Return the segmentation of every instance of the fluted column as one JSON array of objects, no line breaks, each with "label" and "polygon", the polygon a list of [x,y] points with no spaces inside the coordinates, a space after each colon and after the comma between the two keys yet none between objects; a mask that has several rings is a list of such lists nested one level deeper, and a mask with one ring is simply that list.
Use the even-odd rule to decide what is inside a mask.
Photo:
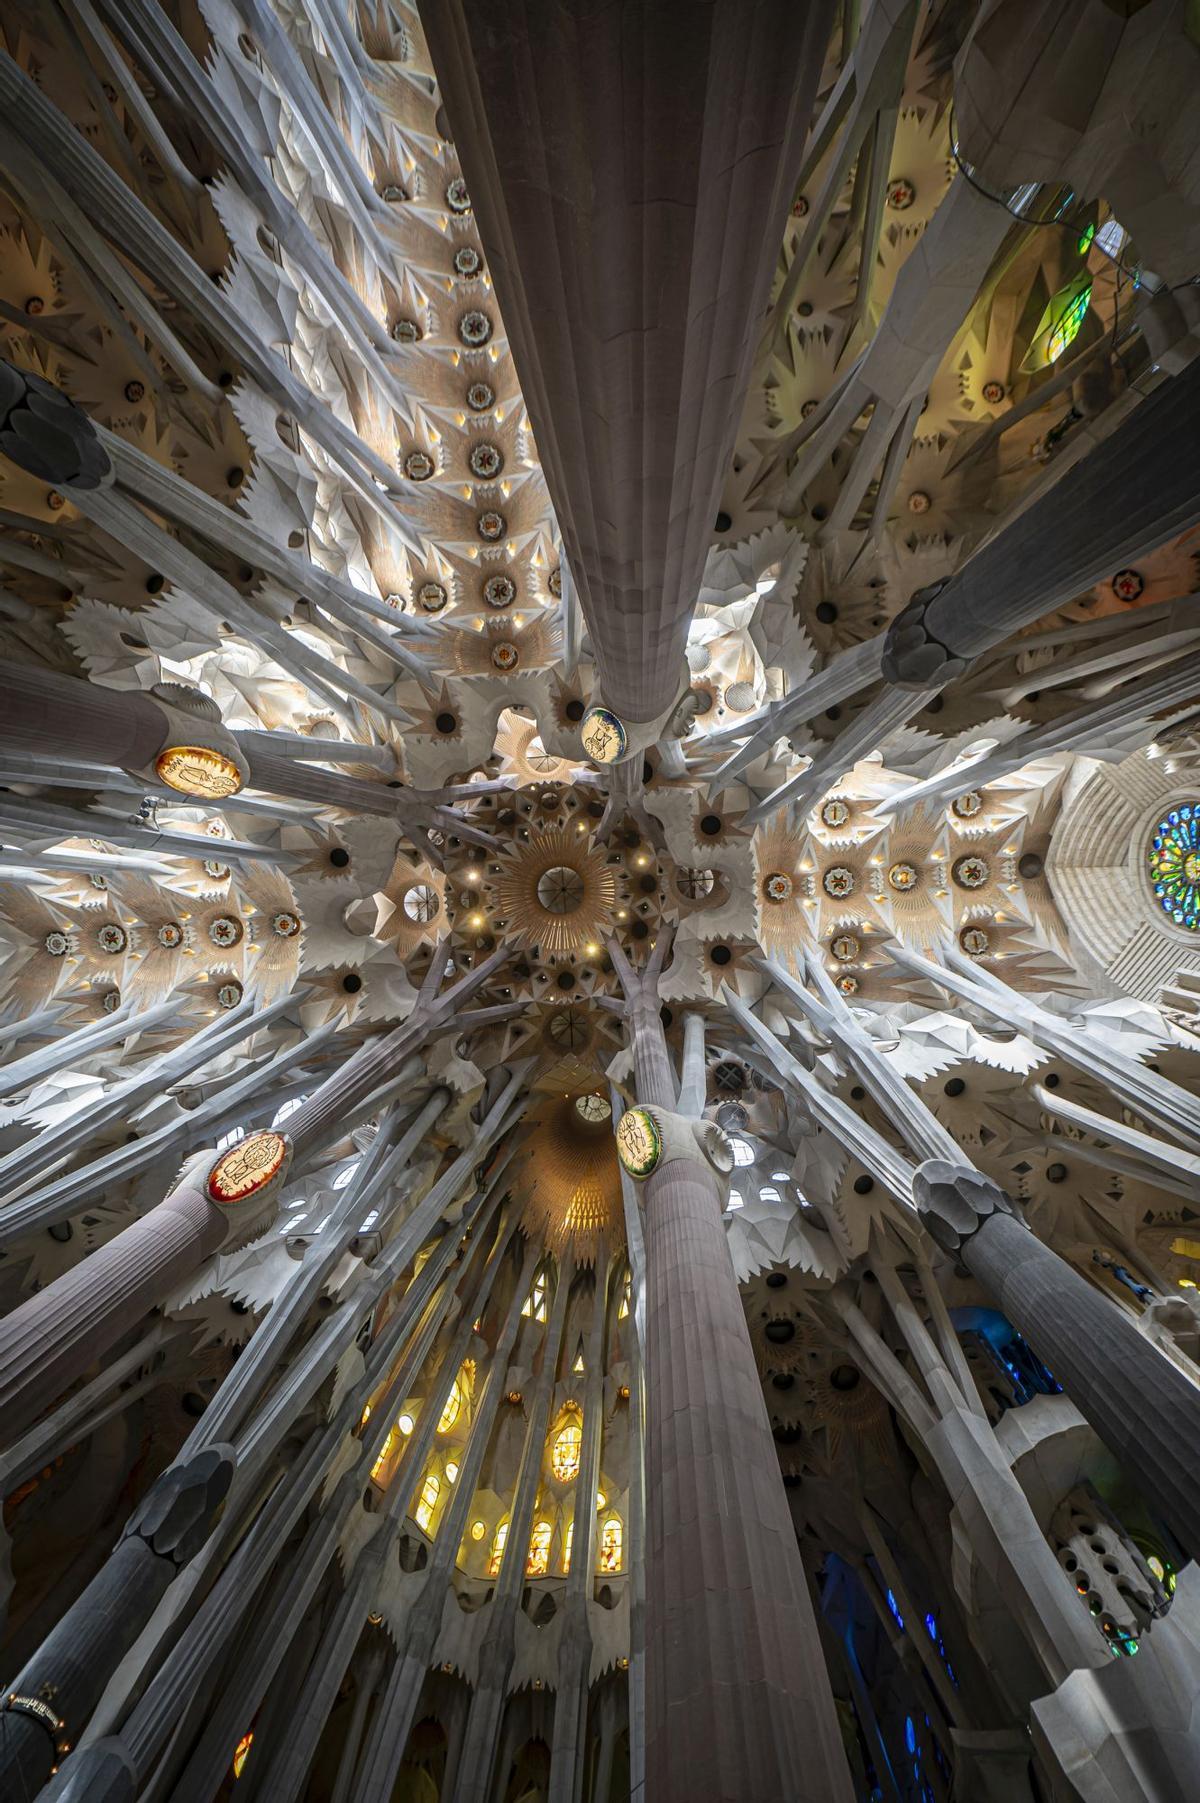
[{"label": "fluted column", "polygon": [[961,1260],[1054,1373],[1068,1395],[1114,1455],[1124,1462],[1182,1547],[1193,1556],[1200,1554],[1200,1388],[1138,1332],[1134,1322],[1017,1219],[1009,1200],[993,1182],[972,1169],[929,1160],[917,1170],[913,1189],[924,1225],[943,1248]]},{"label": "fluted column", "polygon": [[115,1552],[7,1689],[0,1705],[0,1797],[31,1797],[47,1782],[91,1714],[109,1678],[172,1580],[204,1543],[215,1510],[229,1489],[233,1468],[232,1449],[213,1446],[183,1466],[175,1466],[156,1481],[135,1511]]},{"label": "fluted column", "polygon": [[[724,1803],[783,1803],[796,1797],[798,1784],[829,1803],[850,1803],[850,1782],[827,1673],[725,1232],[717,1178],[700,1159],[673,1157],[653,1172],[643,1187],[646,1264],[646,1798],[694,1797]],[[634,973],[622,957],[616,962],[626,994],[640,1101],[673,1110],[676,1098],[657,1003],[657,969]]]},{"label": "fluted column", "polygon": [[832,22],[830,0],[617,0],[607,5],[563,5],[560,0],[423,0],[421,14],[599,671],[603,701],[628,724],[654,721],[681,693],[685,638],[726,475]]}]

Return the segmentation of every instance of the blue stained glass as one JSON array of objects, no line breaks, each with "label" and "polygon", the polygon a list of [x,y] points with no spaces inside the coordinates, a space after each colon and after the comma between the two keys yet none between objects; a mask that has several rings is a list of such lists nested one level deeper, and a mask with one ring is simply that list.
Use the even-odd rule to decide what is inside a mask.
[{"label": "blue stained glass", "polygon": [[913,1754],[916,1750],[916,1736],[915,1727],[911,1716],[905,1716],[905,1742],[908,1753]]},{"label": "blue stained glass", "polygon": [[1188,804],[1172,810],[1159,821],[1149,841],[1147,856],[1150,885],[1164,912],[1173,922],[1189,931],[1200,931],[1200,804]]}]

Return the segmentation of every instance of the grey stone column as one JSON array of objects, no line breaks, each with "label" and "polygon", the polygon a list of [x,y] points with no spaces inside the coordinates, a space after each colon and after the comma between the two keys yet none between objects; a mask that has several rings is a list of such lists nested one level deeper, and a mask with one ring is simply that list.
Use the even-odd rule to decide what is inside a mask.
[{"label": "grey stone column", "polygon": [[0,1707],[0,1798],[31,1797],[47,1782],[93,1711],[115,1666],[120,1662],[170,1583],[204,1543],[215,1511],[228,1490],[233,1472],[233,1452],[229,1447],[211,1447],[183,1467],[173,1467],[153,1484],[129,1521],[114,1554],[5,1691]]},{"label": "grey stone column", "polygon": [[55,759],[65,756],[77,760],[136,770],[151,765],[168,738],[169,725],[166,713],[148,693],[109,688],[35,666],[8,664],[0,672],[0,750],[16,750]]},{"label": "grey stone column", "polygon": [[604,701],[629,723],[652,721],[679,696],[685,639],[745,396],[786,215],[800,166],[833,13],[827,0],[662,0],[572,7],[557,0],[423,0],[421,14],[597,663]]},{"label": "grey stone column", "polygon": [[[643,1187],[646,1269],[646,1798],[702,1797],[709,1803],[779,1803],[795,1797],[799,1783],[827,1803],[850,1803],[850,1781],[823,1655],[723,1224],[717,1180],[706,1164],[675,1158],[654,1172]],[[674,1108],[674,1087],[656,1003],[643,983],[629,1005],[639,1101]]]},{"label": "grey stone column", "polygon": [[886,681],[913,690],[949,682],[985,651],[1099,579],[1171,539],[1200,519],[1200,436],[1195,425],[1200,402],[1200,360],[1181,374],[1165,380],[1135,408],[1125,424],[1105,439],[947,580],[917,592],[887,630],[882,665]]},{"label": "grey stone column", "polygon": [[918,1169],[913,1191],[925,1227],[944,1249],[956,1255],[1026,1338],[1112,1453],[1124,1462],[1170,1530],[1192,1556],[1200,1555],[1200,1388],[1140,1334],[1133,1322],[1016,1218],[1009,1198],[989,1179],[970,1169],[930,1160]]},{"label": "grey stone column", "polygon": [[128,1228],[0,1320],[0,1422],[5,1438],[15,1438],[39,1413],[125,1332],[134,1327],[154,1304],[224,1242],[229,1228],[228,1212],[211,1202],[198,1182],[185,1185]]}]

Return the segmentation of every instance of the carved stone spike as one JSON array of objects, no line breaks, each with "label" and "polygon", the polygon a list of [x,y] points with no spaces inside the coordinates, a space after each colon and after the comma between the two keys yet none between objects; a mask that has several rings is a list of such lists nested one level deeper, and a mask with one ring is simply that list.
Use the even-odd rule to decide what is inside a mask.
[{"label": "carved stone spike", "polygon": [[0,450],[20,468],[59,489],[94,489],[112,479],[112,466],[89,417],[53,384],[0,358]]},{"label": "carved stone spike", "polygon": [[170,1558],[181,1569],[199,1551],[210,1530],[213,1514],[229,1490],[237,1457],[231,1446],[219,1445],[202,1450],[184,1465],[171,1467],[154,1483],[127,1524],[126,1535],[139,1535],[159,1557]]},{"label": "carved stone spike", "polygon": [[994,1212],[1002,1212],[1017,1216],[1017,1210],[1012,1200],[992,1179],[972,1168],[934,1159],[921,1164],[914,1175],[913,1194],[921,1221],[937,1244],[945,1251],[955,1253]]},{"label": "carved stone spike", "polygon": [[906,606],[892,622],[886,634],[881,669],[886,680],[901,687],[920,688],[938,680],[948,682],[968,668],[968,660],[956,655],[952,649],[933,636],[929,629],[926,616],[929,605],[947,585],[944,580],[916,591]]}]

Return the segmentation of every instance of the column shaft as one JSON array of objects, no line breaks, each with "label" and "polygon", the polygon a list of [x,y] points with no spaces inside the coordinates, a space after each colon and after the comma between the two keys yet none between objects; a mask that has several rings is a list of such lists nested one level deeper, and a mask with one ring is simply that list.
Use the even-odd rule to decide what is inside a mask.
[{"label": "column shaft", "polygon": [[1194,1556],[1200,1555],[1200,1388],[1138,1332],[1133,1322],[1013,1216],[997,1209],[962,1245],[960,1257],[1063,1385],[1066,1392],[1113,1453],[1137,1476],[1146,1496],[1184,1548]]}]

